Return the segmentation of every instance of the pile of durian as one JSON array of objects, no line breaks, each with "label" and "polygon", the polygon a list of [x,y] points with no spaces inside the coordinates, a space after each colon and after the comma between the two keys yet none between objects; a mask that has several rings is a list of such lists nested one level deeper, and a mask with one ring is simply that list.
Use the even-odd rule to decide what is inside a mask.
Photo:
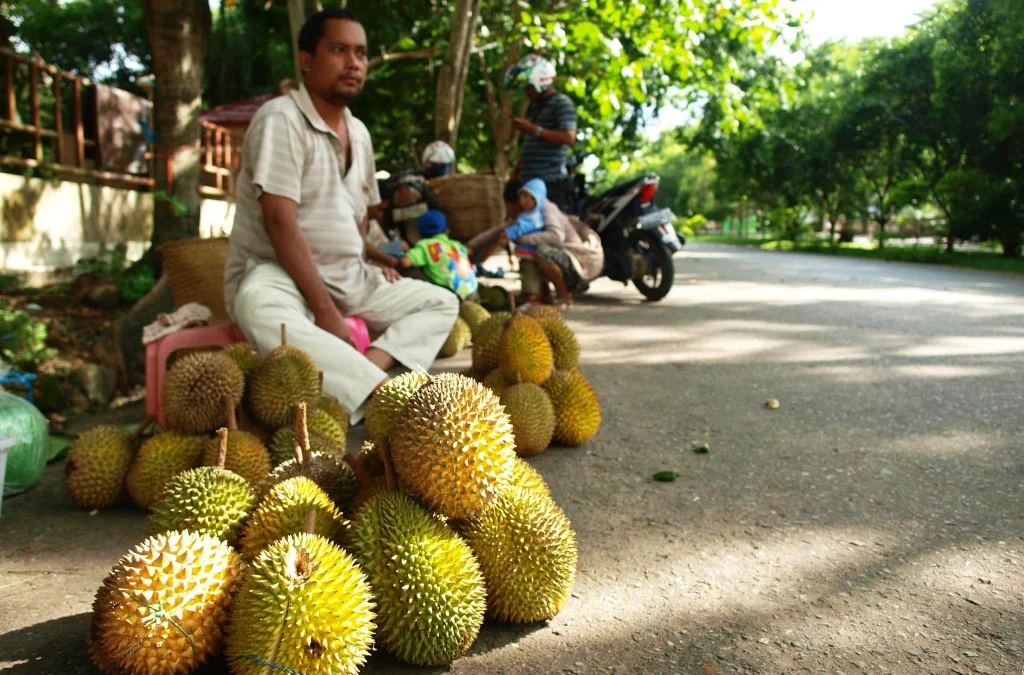
[{"label": "pile of durian", "polygon": [[535,306],[524,312],[515,311],[491,313],[479,304],[465,302],[441,355],[451,355],[472,344],[472,366],[465,374],[477,379],[498,395],[513,423],[517,454],[524,457],[544,452],[552,442],[573,447],[588,442],[598,431],[601,424],[601,408],[594,390],[579,369],[580,344],[559,310],[551,306]]},{"label": "pile of durian", "polygon": [[[146,423],[133,435],[119,427],[100,426],[82,435],[68,454],[65,482],[73,501],[88,509],[111,507],[127,496],[149,510],[149,537],[120,559],[96,594],[87,638],[93,663],[110,675],[172,675],[190,672],[221,653],[232,673],[356,673],[376,648],[414,665],[445,665],[467,653],[487,617],[500,622],[529,623],[551,620],[567,602],[576,572],[576,536],[541,476],[516,454],[515,422],[496,392],[463,374],[407,374],[388,381],[375,394],[366,410],[367,441],[358,455],[345,453],[346,418],[335,400],[321,394],[321,379],[310,357],[285,343],[262,358],[244,346],[183,356],[169,369],[163,394],[168,428],[156,431],[135,450]],[[509,345],[520,339],[509,319]]]}]

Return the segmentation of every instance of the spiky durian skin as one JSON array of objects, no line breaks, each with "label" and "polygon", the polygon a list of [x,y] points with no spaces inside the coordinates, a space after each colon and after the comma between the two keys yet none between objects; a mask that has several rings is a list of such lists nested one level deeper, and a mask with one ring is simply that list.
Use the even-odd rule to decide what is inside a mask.
[{"label": "spiky durian skin", "polygon": [[465,301],[460,307],[460,316],[466,323],[470,329],[472,338],[475,339],[478,329],[491,315],[488,310],[478,303],[470,301]]},{"label": "spiky durian skin", "polygon": [[95,665],[110,675],[176,675],[192,671],[220,650],[229,607],[243,572],[243,564],[239,555],[218,538],[188,531],[175,531],[148,538],[123,557],[107,576],[95,599],[88,636],[90,654]]},{"label": "spiky durian skin", "polygon": [[313,508],[316,512],[315,533],[336,541],[342,536],[348,524],[341,513],[322,488],[307,477],[294,477],[286,480],[274,486],[260,502],[248,520],[239,547],[246,560],[252,560],[266,547],[277,540],[304,530],[307,514]]},{"label": "spiky durian skin", "polygon": [[280,346],[268,353],[253,370],[250,376],[247,395],[250,409],[260,422],[269,428],[280,428],[293,422],[296,406],[300,401],[310,406],[317,401],[320,395],[319,370],[310,356],[294,347]]},{"label": "spiky durian skin", "polygon": [[472,367],[475,373],[481,377],[499,367],[499,353],[502,331],[505,325],[511,318],[511,314],[507,312],[495,312],[479,326],[475,333],[472,354]]},{"label": "spiky durian skin", "polygon": [[541,325],[548,339],[552,349],[554,366],[556,370],[570,370],[578,366],[580,354],[580,346],[575,334],[565,321],[560,318],[556,319],[545,316],[537,319]]},{"label": "spiky durian skin", "polygon": [[513,489],[517,488],[526,490],[542,496],[551,497],[550,489],[540,474],[527,462],[521,458],[517,458],[514,464],[509,483],[508,489]]},{"label": "spiky durian skin", "polygon": [[508,384],[504,376],[499,368],[496,368],[484,377],[482,381],[482,384],[496,394],[500,396],[501,392]]},{"label": "spiky durian skin", "polygon": [[178,473],[199,466],[200,461],[207,438],[203,436],[186,435],[171,431],[164,431],[156,434],[143,443],[131,465],[125,481],[127,491],[133,502],[141,508],[150,509],[159,498],[166,484]]},{"label": "spiky durian skin", "polygon": [[366,573],[378,602],[378,641],[390,652],[403,661],[417,665],[445,665],[465,654],[476,639],[484,617],[486,592],[479,566],[470,549],[456,533],[408,496],[395,492],[386,492],[374,496],[363,506],[352,526],[350,542],[358,562]]},{"label": "spiky durian skin", "polygon": [[[249,433],[240,431],[228,431],[228,450],[224,467],[246,479],[257,492],[272,470],[269,454],[266,448],[257,437]],[[205,466],[215,466],[218,459],[220,444],[219,437],[207,441],[201,463]]]},{"label": "spiky durian skin", "polygon": [[564,323],[564,316],[554,305],[545,305],[541,304],[532,307],[526,311],[527,315],[539,321],[543,321],[550,320]]},{"label": "spiky durian skin", "polygon": [[504,326],[499,343],[499,366],[506,380],[510,383],[526,383],[543,384],[550,376],[553,371],[554,356],[550,344],[542,327],[536,320],[524,315],[514,317]]},{"label": "spiky durian skin", "polygon": [[555,442],[570,446],[579,445],[586,442],[595,436],[601,425],[602,417],[600,403],[590,384],[578,370],[556,371],[544,386],[550,397],[555,412],[556,422],[553,438]]},{"label": "spiky durian skin", "polygon": [[99,509],[113,506],[121,500],[125,490],[124,484],[133,456],[129,433],[121,427],[109,425],[99,425],[85,432],[74,442],[65,460],[64,473],[65,486],[73,502],[80,507],[87,509]]},{"label": "spiky durian skin", "polygon": [[426,374],[415,372],[408,372],[395,377],[384,383],[373,396],[367,406],[365,414],[365,421],[368,437],[372,440],[378,440],[387,437],[390,433],[395,423],[412,397],[429,378]]},{"label": "spiky durian skin", "polygon": [[476,519],[467,525],[462,534],[475,554],[486,579],[488,615],[496,620],[517,623],[530,623],[549,620],[563,608],[569,596],[575,576],[577,560],[576,537],[563,511],[548,497],[529,490],[511,488],[503,493]]},{"label": "spiky durian skin", "polygon": [[472,338],[471,330],[466,322],[460,316],[456,321],[451,330],[448,337],[439,352],[439,356],[443,358],[454,356],[470,345]]},{"label": "spiky durian skin", "polygon": [[547,450],[551,442],[555,426],[555,413],[547,393],[538,384],[524,383],[509,386],[503,389],[500,395],[500,400],[511,420],[515,437],[516,453],[521,456],[532,456]]},{"label": "spiky durian skin", "polygon": [[336,397],[326,393],[322,393],[316,403],[316,409],[321,410],[328,414],[338,425],[346,438],[350,425],[350,417],[348,413],[341,404]]},{"label": "spiky durian skin", "polygon": [[268,492],[274,486],[288,479],[304,475],[320,486],[339,509],[344,513],[348,513],[354,501],[359,488],[358,482],[354,473],[348,464],[330,455],[313,452],[307,467],[299,464],[294,458],[277,466],[271,473],[263,491]]},{"label": "spiky durian skin", "polygon": [[200,467],[177,474],[171,479],[155,504],[148,520],[149,534],[154,535],[176,530],[188,530],[216,537],[234,546],[241,534],[245,520],[256,504],[257,496],[247,480],[231,471],[214,467]]},{"label": "spiky durian skin", "polygon": [[231,406],[237,406],[242,400],[245,389],[245,378],[238,366],[222,351],[206,351],[187,354],[175,362],[167,371],[162,390],[163,404],[167,428],[187,434],[204,433],[225,425],[227,413],[225,399],[230,396]]},{"label": "spiky durian skin", "polygon": [[467,519],[476,515],[506,486],[515,456],[511,421],[494,394],[478,382],[457,374],[443,374],[434,378],[420,389],[410,401],[391,434],[390,450],[396,473],[403,488],[423,500],[428,507],[453,519]]},{"label": "spiky durian skin", "polygon": [[[307,427],[312,451],[333,456],[340,460],[344,457],[346,446],[346,438],[344,433],[333,419],[323,411],[317,411],[308,417]],[[293,426],[287,426],[279,429],[274,433],[268,448],[272,465],[277,466],[295,457],[294,446],[297,433]]]},{"label": "spiky durian skin", "polygon": [[260,361],[260,355],[256,349],[246,342],[238,342],[229,346],[224,349],[224,354],[230,358],[239,368],[244,376],[248,376]]},{"label": "spiky durian skin", "polygon": [[375,616],[370,586],[365,576],[348,553],[321,536],[299,533],[279,540],[266,548],[251,565],[233,607],[228,632],[226,653],[229,667],[233,675],[265,675],[269,672],[300,673],[304,675],[354,675],[365,662],[372,646]]}]

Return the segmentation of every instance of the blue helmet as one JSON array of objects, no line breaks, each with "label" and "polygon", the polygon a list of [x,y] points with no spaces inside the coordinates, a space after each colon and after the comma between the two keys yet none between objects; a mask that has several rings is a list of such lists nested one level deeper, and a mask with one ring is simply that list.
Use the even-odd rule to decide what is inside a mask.
[{"label": "blue helmet", "polygon": [[437,210],[429,210],[421,216],[418,223],[419,232],[422,237],[431,237],[440,234],[448,229],[446,218],[442,212]]}]

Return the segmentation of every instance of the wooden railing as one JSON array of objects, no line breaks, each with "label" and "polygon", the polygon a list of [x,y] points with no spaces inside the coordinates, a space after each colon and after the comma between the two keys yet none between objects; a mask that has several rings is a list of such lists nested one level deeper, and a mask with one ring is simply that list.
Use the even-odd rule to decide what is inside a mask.
[{"label": "wooden railing", "polygon": [[[3,78],[3,108],[0,112],[0,170],[16,168],[62,179],[149,191],[154,188],[153,171],[154,151],[152,145],[146,144],[144,169],[136,173],[105,171],[98,166],[99,150],[96,124],[87,124],[85,120],[106,114],[95,107],[95,96],[87,96],[96,84],[85,78],[30,57],[0,48],[0,72]],[[233,170],[236,159],[229,130],[207,122],[201,122],[202,174],[200,191],[205,197],[232,200],[234,192]],[[27,86],[27,102],[24,95]]]}]

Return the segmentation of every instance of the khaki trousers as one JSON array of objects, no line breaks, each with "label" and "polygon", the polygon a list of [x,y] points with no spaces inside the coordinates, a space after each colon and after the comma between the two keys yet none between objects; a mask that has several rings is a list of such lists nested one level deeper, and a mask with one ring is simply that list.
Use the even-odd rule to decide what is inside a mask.
[{"label": "khaki trousers", "polygon": [[[241,283],[235,301],[235,319],[248,340],[262,355],[280,345],[280,327],[283,322],[287,327],[288,344],[308,353],[324,375],[324,391],[335,396],[350,415],[354,424],[362,419],[367,399],[387,375],[349,344],[317,326],[304,298],[286,271],[276,263],[261,263],[248,271]],[[447,338],[459,313],[459,303],[456,295],[445,289],[422,281],[403,279],[394,283],[383,283],[360,300],[359,304],[348,308],[350,314],[363,317],[372,333],[383,332],[371,345],[391,355],[398,363],[411,370],[427,371]]]}]

